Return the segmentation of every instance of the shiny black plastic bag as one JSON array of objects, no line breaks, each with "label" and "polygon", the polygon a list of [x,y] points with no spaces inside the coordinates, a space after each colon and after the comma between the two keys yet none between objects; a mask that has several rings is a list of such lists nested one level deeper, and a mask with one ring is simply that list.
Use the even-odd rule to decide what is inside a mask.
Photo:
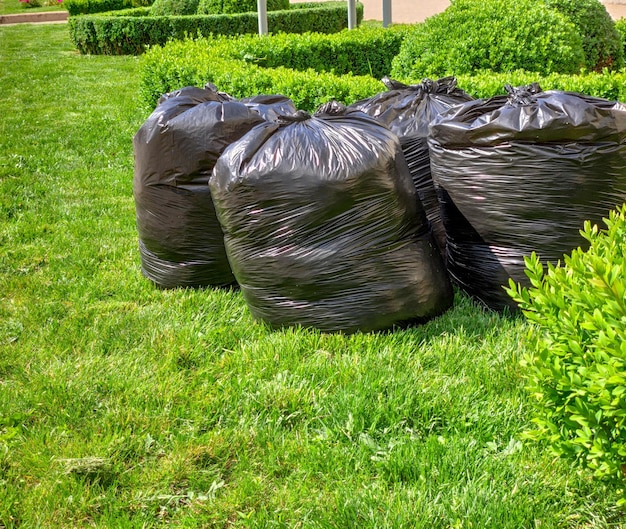
[{"label": "shiny black plastic bag", "polygon": [[443,255],[445,255],[445,230],[441,218],[439,205],[431,174],[429,152],[427,140],[430,123],[453,106],[472,100],[472,96],[458,88],[455,77],[447,77],[434,81],[426,78],[418,85],[406,85],[386,77],[382,80],[389,91],[377,94],[371,98],[354,103],[351,108],[359,109],[387,125],[391,131],[398,135],[416,189]]},{"label": "shiny black plastic bag", "polygon": [[509,95],[474,101],[452,109],[432,125],[429,144],[433,178],[438,189],[447,236],[448,268],[452,277],[463,289],[495,310],[517,307],[501,287],[511,278],[527,286],[523,257],[534,251],[546,262],[555,263],[577,247],[587,247],[579,231],[587,219],[602,226],[601,219],[626,200],[626,107],[620,103],[569,92],[555,91],[542,92],[537,84],[516,88],[507,87]]},{"label": "shiny black plastic bag", "polygon": [[135,168],[133,185],[141,262],[143,274],[161,287],[225,286],[235,282],[226,256],[221,228],[215,214],[208,184],[215,163],[225,148],[264,120],[257,112],[210,85],[205,88],[187,87],[165,95],[134,137]]},{"label": "shiny black plastic bag", "polygon": [[275,121],[281,116],[294,114],[297,110],[292,100],[285,96],[278,94],[274,95],[259,95],[240,99],[241,102],[261,115],[266,121]]},{"label": "shiny black plastic bag", "polygon": [[259,125],[227,149],[216,164],[210,184],[217,214],[223,228],[229,261],[253,316],[275,327],[298,325],[322,330],[349,332],[385,329],[397,324],[422,321],[445,311],[452,304],[452,288],[420,202],[417,198],[397,137],[384,126],[361,112],[349,110],[333,102],[322,106],[314,116],[301,111],[278,122]]}]

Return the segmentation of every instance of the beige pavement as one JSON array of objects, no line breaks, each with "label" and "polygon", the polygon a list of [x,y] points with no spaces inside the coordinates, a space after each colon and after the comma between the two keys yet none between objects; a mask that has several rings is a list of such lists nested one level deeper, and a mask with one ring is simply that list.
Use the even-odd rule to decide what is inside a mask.
[{"label": "beige pavement", "polygon": [[[391,5],[391,20],[395,23],[409,23],[420,22],[433,15],[445,10],[451,3],[447,0],[392,0]],[[361,0],[364,6],[364,20],[382,20],[382,0]]]},{"label": "beige pavement", "polygon": [[0,25],[6,24],[29,23],[59,23],[66,22],[68,18],[68,12],[64,11],[54,11],[56,12],[17,13],[19,14],[0,15]]},{"label": "beige pavement", "polygon": [[626,3],[616,3],[612,4],[604,3],[607,10],[613,19],[617,20],[621,18],[626,17]]}]

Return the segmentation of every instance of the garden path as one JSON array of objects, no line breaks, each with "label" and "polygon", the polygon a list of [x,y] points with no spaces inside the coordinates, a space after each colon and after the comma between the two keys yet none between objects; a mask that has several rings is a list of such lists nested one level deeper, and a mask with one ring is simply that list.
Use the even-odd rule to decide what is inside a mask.
[{"label": "garden path", "polygon": [[59,23],[66,22],[69,14],[65,11],[54,11],[52,12],[20,13],[16,14],[0,15],[0,24],[33,23]]}]

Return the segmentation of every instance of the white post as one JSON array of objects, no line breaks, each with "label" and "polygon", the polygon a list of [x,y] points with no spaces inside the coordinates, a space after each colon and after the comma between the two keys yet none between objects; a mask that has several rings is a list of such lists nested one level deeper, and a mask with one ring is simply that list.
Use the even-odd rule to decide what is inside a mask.
[{"label": "white post", "polygon": [[387,27],[392,24],[392,5],[391,0],[382,0],[383,27]]},{"label": "white post", "polygon": [[356,0],[348,0],[348,29],[355,29],[357,24],[356,7]]},{"label": "white post", "polygon": [[267,0],[257,0],[258,16],[258,21],[259,35],[268,35],[267,9]]}]

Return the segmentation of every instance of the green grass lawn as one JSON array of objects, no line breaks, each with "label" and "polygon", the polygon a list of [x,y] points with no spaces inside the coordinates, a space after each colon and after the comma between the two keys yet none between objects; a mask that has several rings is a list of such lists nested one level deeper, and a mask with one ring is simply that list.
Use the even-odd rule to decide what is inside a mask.
[{"label": "green grass lawn", "polygon": [[489,314],[458,294],[455,308],[424,326],[396,332],[342,336],[306,330],[271,331],[252,319],[239,292],[212,289],[159,291],[140,275],[132,193],[132,136],[146,117],[138,108],[138,60],[132,57],[81,56],[72,49],[65,25],[0,26],[0,379],[0,528],[229,528],[590,528],[623,527],[625,517],[614,507],[618,494],[520,437],[529,420],[520,359],[529,329],[522,319]]}]

